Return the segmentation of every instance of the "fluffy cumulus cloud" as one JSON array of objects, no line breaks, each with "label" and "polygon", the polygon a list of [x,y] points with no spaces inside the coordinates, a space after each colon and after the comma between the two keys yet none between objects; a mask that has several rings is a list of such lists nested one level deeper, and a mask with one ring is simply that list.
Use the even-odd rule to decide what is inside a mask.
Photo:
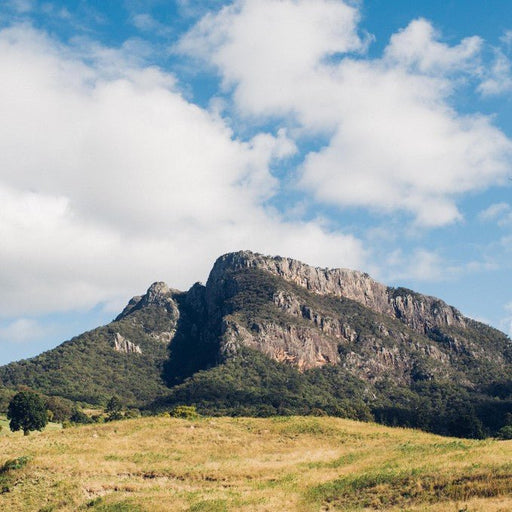
[{"label": "fluffy cumulus cloud", "polygon": [[509,167],[512,143],[485,115],[462,115],[451,106],[451,96],[464,76],[478,77],[481,73],[479,56],[482,42],[478,37],[466,38],[454,47],[441,42],[440,36],[427,20],[415,20],[393,36],[380,59],[365,58],[364,53],[369,39],[358,34],[358,11],[346,3],[327,0],[240,0],[231,6],[204,17],[180,42],[179,51],[201,57],[214,65],[223,78],[225,86],[232,89],[237,107],[244,115],[280,117],[299,126],[301,135],[328,134],[329,142],[323,149],[308,154],[303,164],[300,184],[315,200],[341,207],[362,207],[385,212],[403,211],[412,215],[418,225],[441,226],[462,219],[456,202],[459,195],[504,181]]},{"label": "fluffy cumulus cloud", "polygon": [[459,44],[452,47],[438,40],[442,36],[426,19],[418,19],[412,21],[406,28],[393,35],[385,51],[385,56],[387,61],[414,69],[422,73],[438,75],[443,75],[464,70],[474,72],[479,70],[480,66],[479,55],[484,41],[478,36],[465,38]]},{"label": "fluffy cumulus cloud", "polygon": [[0,31],[0,114],[0,152],[3,161],[0,170],[0,284],[0,311],[3,316],[82,308],[144,290],[154,280],[163,279],[178,288],[204,278],[215,257],[224,252],[244,248],[287,254],[320,264],[359,266],[364,255],[361,243],[352,236],[327,231],[318,222],[285,222],[277,213],[264,207],[280,185],[271,173],[272,164],[295,153],[296,147],[283,129],[273,135],[263,132],[246,141],[239,140],[221,118],[187,101],[178,90],[174,77],[157,69],[144,67],[122,50],[115,51],[95,45],[67,47],[25,24]]},{"label": "fluffy cumulus cloud", "polygon": [[[320,128],[331,118],[332,107],[326,99],[332,94],[332,82],[321,63],[324,59],[351,51],[362,51],[366,45],[357,34],[358,10],[341,2],[329,0],[264,0],[252,1],[237,1],[225,7],[216,14],[207,14],[178,44],[178,51],[201,58],[221,71],[225,88],[234,87],[234,98],[240,109],[246,114],[271,116],[293,113],[304,123],[315,124]],[[318,95],[323,89],[324,95]]]}]

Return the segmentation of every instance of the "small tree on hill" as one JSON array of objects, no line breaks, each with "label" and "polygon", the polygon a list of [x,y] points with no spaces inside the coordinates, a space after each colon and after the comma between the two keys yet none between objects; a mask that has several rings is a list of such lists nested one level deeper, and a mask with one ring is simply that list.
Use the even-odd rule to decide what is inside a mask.
[{"label": "small tree on hill", "polygon": [[123,406],[119,397],[113,395],[107,404],[106,410],[107,416],[106,420],[109,421],[118,420],[123,418],[122,412]]},{"label": "small tree on hill", "polygon": [[11,431],[23,430],[24,435],[28,435],[30,431],[41,430],[47,425],[48,421],[47,412],[44,401],[37,393],[30,391],[21,391],[14,396],[10,402],[8,408],[7,417],[10,421],[10,427]]}]

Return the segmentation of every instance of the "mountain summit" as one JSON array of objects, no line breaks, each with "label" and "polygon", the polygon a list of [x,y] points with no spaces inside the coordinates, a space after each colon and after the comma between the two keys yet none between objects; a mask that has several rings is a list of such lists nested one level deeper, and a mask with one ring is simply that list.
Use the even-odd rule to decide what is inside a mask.
[{"label": "mountain summit", "polygon": [[[193,403],[211,413],[244,414],[309,413],[313,410],[403,424],[449,433],[456,409],[472,416],[474,432],[502,427],[507,412],[511,412],[509,373],[512,366],[512,346],[509,337],[497,330],[468,318],[441,300],[405,289],[386,287],[365,273],[352,270],[316,268],[292,259],[241,251],[220,256],[215,263],[205,286],[197,282],[187,293],[175,290],[160,282],[152,284],[144,295],[132,298],[119,316],[111,323],[77,337],[35,358],[0,367],[0,383],[7,387],[27,385],[41,391],[89,403],[101,403],[115,393],[133,406],[157,408],[177,403]],[[443,429],[432,424],[432,417],[447,415]]]}]

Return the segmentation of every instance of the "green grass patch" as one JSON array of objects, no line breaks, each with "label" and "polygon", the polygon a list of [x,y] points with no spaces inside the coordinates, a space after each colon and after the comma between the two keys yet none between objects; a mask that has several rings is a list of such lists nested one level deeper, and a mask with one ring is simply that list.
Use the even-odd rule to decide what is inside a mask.
[{"label": "green grass patch", "polygon": [[10,491],[12,484],[14,480],[16,471],[17,471],[25,467],[31,458],[27,456],[23,456],[18,458],[14,459],[7,460],[0,468],[0,494],[2,494]]},{"label": "green grass patch", "polygon": [[189,508],[189,512],[228,512],[228,505],[226,500],[218,499],[214,499],[210,500],[204,500],[197,503],[193,505]]},{"label": "green grass patch", "polygon": [[423,503],[436,503],[442,501],[466,501],[472,498],[488,498],[509,495],[512,491],[512,474],[508,467],[486,469],[476,468],[465,473],[456,475],[432,473],[419,469],[405,471],[397,468],[345,477],[314,487],[308,491],[307,498],[310,502],[323,503],[340,510],[362,507],[380,509],[411,506]]},{"label": "green grass patch", "polygon": [[105,503],[104,498],[99,497],[86,503],[85,507],[82,507],[82,510],[90,510],[96,512],[145,512],[145,509],[130,500],[120,502],[110,503]]}]

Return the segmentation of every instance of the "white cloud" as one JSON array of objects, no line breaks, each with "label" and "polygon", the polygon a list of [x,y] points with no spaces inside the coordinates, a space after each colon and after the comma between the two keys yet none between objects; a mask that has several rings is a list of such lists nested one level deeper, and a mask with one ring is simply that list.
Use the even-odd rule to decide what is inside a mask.
[{"label": "white cloud", "polygon": [[132,15],[132,22],[137,29],[145,31],[150,31],[156,28],[158,24],[154,18],[150,14],[146,13],[140,13]]},{"label": "white cloud", "polygon": [[17,12],[20,13],[26,13],[32,11],[34,7],[34,0],[10,0],[11,7]]},{"label": "white cloud", "polygon": [[481,221],[485,222],[489,222],[494,221],[498,226],[503,227],[512,225],[512,208],[508,203],[500,202],[491,205],[486,209],[479,213],[478,217]]},{"label": "white cloud", "polygon": [[381,59],[354,58],[347,54],[364,51],[366,42],[357,35],[358,11],[344,3],[326,0],[310,1],[244,0],[205,17],[184,37],[179,46],[181,51],[204,59],[219,70],[226,87],[234,89],[234,101],[241,113],[249,116],[282,117],[285,122],[298,122],[304,136],[321,132],[332,136],[326,147],[307,156],[303,165],[300,185],[318,201],[343,207],[362,207],[385,212],[405,211],[413,215],[418,225],[441,226],[463,218],[455,203],[460,195],[502,182],[509,169],[512,142],[492,124],[492,118],[481,115],[462,115],[450,106],[450,95],[454,92],[460,74],[479,73],[479,53],[482,42],[478,37],[468,38],[453,46],[440,42],[439,35],[426,20],[417,20],[393,36]]},{"label": "white cloud", "polygon": [[474,73],[479,67],[479,56],[484,40],[476,36],[465,38],[457,45],[452,47],[438,40],[441,36],[427,20],[421,18],[411,22],[406,28],[393,35],[385,51],[385,59],[395,64],[405,66],[426,74],[439,74],[443,77],[446,73],[455,72],[459,73],[463,69]]},{"label": "white cloud", "polygon": [[[343,53],[364,50],[365,44],[356,32],[359,11],[345,3],[331,0],[257,0],[236,1],[216,14],[208,14],[182,39],[177,48],[180,52],[199,57],[221,70],[225,86],[234,88],[235,100],[244,113],[255,115],[272,115],[295,113],[301,118],[313,114],[313,118],[330,116],[330,109],[318,92],[323,85],[328,95],[331,84],[328,76],[320,77],[314,71],[323,59]],[[326,111],[318,114],[317,109]]]},{"label": "white cloud", "polygon": [[391,282],[398,282],[406,280],[425,281],[440,281],[446,279],[452,273],[453,269],[448,269],[442,258],[435,252],[420,248],[418,248],[409,253],[404,253],[402,249],[397,249],[392,252],[386,257],[385,266],[386,271],[385,280]]},{"label": "white cloud", "polygon": [[506,304],[503,308],[506,312],[505,317],[502,318],[500,324],[500,328],[510,336],[512,336],[512,302],[510,302]]},{"label": "white cloud", "polygon": [[188,17],[197,18],[203,15],[207,12],[213,9],[218,8],[224,3],[224,0],[176,0],[176,3],[179,9],[181,14]]},{"label": "white cloud", "polygon": [[3,327],[0,327],[0,343],[23,343],[32,341],[43,337],[47,334],[47,330],[35,320],[27,318],[19,318]]},{"label": "white cloud", "polygon": [[484,221],[488,221],[495,220],[502,217],[503,215],[508,213],[511,209],[508,203],[501,202],[499,203],[494,203],[484,210],[480,212],[478,216],[480,220]]},{"label": "white cloud", "polygon": [[131,21],[134,26],[139,30],[143,32],[149,32],[154,35],[163,36],[169,36],[172,32],[171,27],[162,23],[156,19],[149,13],[142,13],[134,13],[131,17]]},{"label": "white cloud", "polygon": [[506,46],[510,47],[512,44],[512,30],[506,30],[500,39],[502,43]]},{"label": "white cloud", "polygon": [[493,56],[493,60],[490,66],[484,71],[478,90],[484,97],[495,96],[502,94],[506,94],[512,92],[512,64],[510,58],[510,52],[512,48],[512,31],[509,30],[504,32],[500,39],[500,45],[492,48]]},{"label": "white cloud", "polygon": [[278,183],[269,170],[276,161],[297,151],[284,129],[273,135],[261,132],[248,141],[238,140],[222,119],[186,101],[177,89],[175,77],[159,70],[142,66],[140,59],[127,56],[127,48],[113,50],[78,40],[75,46],[61,45],[37,30],[23,25],[0,31],[0,152],[2,159],[0,174],[0,315],[5,317],[84,308],[144,291],[151,282],[161,279],[183,289],[199,278],[204,280],[214,258],[224,252],[247,248],[274,254],[279,253],[327,266],[360,266],[366,255],[359,240],[350,235],[326,230],[318,222],[289,222],[263,205],[277,190]]},{"label": "white cloud", "polygon": [[484,96],[494,96],[512,91],[512,65],[509,58],[499,49],[495,49],[494,62],[484,78],[478,88],[479,92]]}]

